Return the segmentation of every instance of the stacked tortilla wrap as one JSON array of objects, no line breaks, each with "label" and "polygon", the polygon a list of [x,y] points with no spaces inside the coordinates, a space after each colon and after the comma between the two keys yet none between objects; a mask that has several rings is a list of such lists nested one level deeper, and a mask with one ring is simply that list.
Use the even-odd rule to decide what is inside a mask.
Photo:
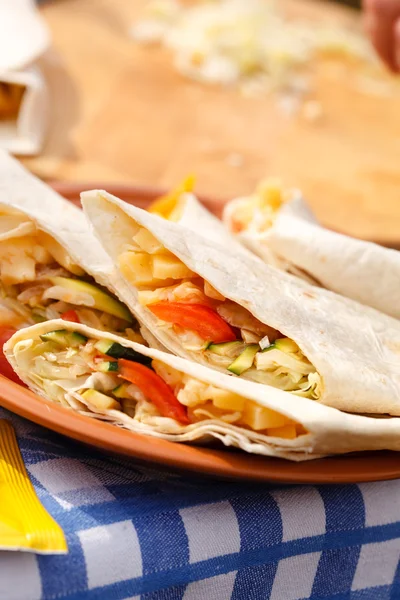
[{"label": "stacked tortilla wrap", "polygon": [[381,313],[324,289],[317,288],[251,258],[232,255],[229,250],[200,236],[176,223],[168,221],[125,203],[102,190],[82,193],[82,202],[87,215],[104,247],[116,264],[125,282],[119,293],[133,313],[138,316],[165,347],[175,354],[239,377],[280,388],[293,394],[306,397],[348,412],[400,415],[400,322]]},{"label": "stacked tortilla wrap", "polygon": [[0,326],[16,329],[49,319],[57,318],[61,316],[135,339],[141,339],[136,322],[129,311],[115,296],[118,290],[118,276],[110,259],[92,233],[81,210],[65,200],[28,172],[15,160],[2,152],[0,158]]},{"label": "stacked tortilla wrap", "polygon": [[[276,389],[228,376],[190,361],[79,324],[51,321],[18,331],[5,346],[5,353],[18,374],[35,392],[45,398],[63,405],[86,416],[108,421],[130,430],[176,442],[197,442],[215,439],[248,452],[300,461],[319,457],[323,455],[367,449],[387,449],[400,450],[400,418],[377,419],[356,415],[350,415],[305,399],[296,397]],[[158,406],[151,383],[155,377],[160,386],[167,385],[170,391],[165,396],[172,393],[178,406]],[[143,372],[151,377],[146,386],[140,377]],[[108,357],[107,352],[114,356],[126,356],[125,360]],[[96,358],[98,352],[103,353],[103,360]]]},{"label": "stacked tortilla wrap", "polygon": [[400,318],[400,255],[397,251],[331,231],[319,225],[299,191],[282,190],[275,182],[267,182],[261,185],[252,196],[236,199],[225,205],[224,220],[228,228],[243,244],[269,264],[274,264],[280,268],[304,278],[311,278],[316,283],[345,296],[372,307],[396,318]]},{"label": "stacked tortilla wrap", "polygon": [[[197,229],[205,228],[210,239],[197,233],[192,217],[184,218],[198,203],[189,196],[175,223],[131,206],[101,190],[83,193],[82,204],[101,245],[91,233],[82,213],[25,172],[14,160],[0,157],[0,275],[6,273],[5,292],[20,284],[18,296],[38,285],[44,306],[23,296],[30,308],[29,318],[14,327],[20,328],[4,346],[6,357],[22,380],[41,396],[93,418],[106,420],[137,432],[179,442],[207,441],[213,438],[246,451],[298,460],[364,449],[400,449],[398,418],[376,418],[400,415],[400,322],[373,309],[309,284],[263,263],[248,252],[236,252],[237,244],[227,234],[223,243],[217,243],[221,232],[218,221],[208,228],[209,216],[201,207]],[[13,272],[4,267],[10,242],[15,263],[26,280],[12,283]],[[139,320],[151,349],[141,345],[130,312]],[[78,323],[59,319],[64,308],[75,313]],[[76,283],[97,286],[100,296],[81,286],[77,294]],[[41,323],[31,324],[38,307]]]}]

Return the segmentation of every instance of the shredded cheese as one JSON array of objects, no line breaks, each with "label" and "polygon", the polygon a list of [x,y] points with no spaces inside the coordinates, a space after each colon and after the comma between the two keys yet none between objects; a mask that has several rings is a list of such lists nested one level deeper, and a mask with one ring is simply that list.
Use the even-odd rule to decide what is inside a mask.
[{"label": "shredded cheese", "polygon": [[245,94],[278,90],[303,99],[310,91],[310,82],[301,76],[301,86],[295,85],[301,71],[317,56],[351,57],[371,64],[375,57],[367,40],[360,34],[335,25],[319,23],[318,27],[309,22],[289,20],[280,14],[274,3],[263,0],[210,0],[184,5],[174,0],[151,0],[148,5],[143,19],[135,24],[131,31],[132,38],[139,43],[159,43],[172,50],[175,58],[175,66],[184,76],[207,83],[231,84],[239,82]]}]

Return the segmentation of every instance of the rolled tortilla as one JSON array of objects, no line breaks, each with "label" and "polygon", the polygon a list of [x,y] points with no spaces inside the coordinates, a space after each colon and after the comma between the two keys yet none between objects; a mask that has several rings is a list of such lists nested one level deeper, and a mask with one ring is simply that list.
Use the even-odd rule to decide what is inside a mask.
[{"label": "rolled tortilla", "polygon": [[271,193],[272,187],[267,184],[258,189],[254,195],[246,198],[239,198],[227,204],[224,211],[224,220],[228,228],[244,245],[269,264],[273,263],[280,268],[303,278],[309,278],[319,285],[372,307],[398,319],[400,315],[400,252],[328,230],[318,223],[300,193],[294,194],[285,199],[283,194],[278,202],[271,202]]},{"label": "rolled tortilla", "polygon": [[[170,222],[125,203],[102,190],[82,193],[83,206],[99,238],[119,269],[125,283],[119,293],[126,303],[167,349],[176,354],[225,372],[230,371],[245,379],[250,379],[315,399],[324,404],[350,412],[400,415],[400,323],[396,320],[324,289],[317,288],[251,258],[231,254],[229,250],[200,236],[176,223]],[[210,324],[207,316],[182,327],[182,319],[176,317],[177,310],[182,317],[182,304],[206,305],[234,328],[235,343],[243,344],[247,354],[245,363],[237,364],[235,354],[210,346],[215,333],[199,332],[199,323]],[[217,325],[219,342],[223,343],[222,333],[228,337],[228,333]],[[235,358],[236,365],[228,363]]]},{"label": "rolled tortilla", "polygon": [[[203,442],[215,438],[227,446],[234,446],[247,452],[299,461],[358,450],[387,449],[400,450],[400,418],[380,419],[348,414],[267,386],[233,378],[187,360],[81,325],[57,320],[40,324],[18,331],[4,346],[5,354],[20,378],[35,392],[44,398],[57,403],[89,417],[110,422],[135,432],[177,442]],[[135,378],[137,372],[152,380],[156,377],[159,385],[167,385],[181,413],[171,417],[170,407],[160,406],[154,394],[154,385]],[[125,353],[125,360],[116,360],[103,353],[104,360],[98,358],[99,353],[107,351],[115,356]],[[129,378],[137,383],[130,383]]]},{"label": "rolled tortilla", "polygon": [[0,326],[17,329],[46,319],[57,318],[62,315],[105,330],[110,330],[135,339],[141,339],[137,323],[126,306],[117,299],[118,277],[112,262],[92,233],[81,210],[64,199],[22,167],[19,163],[4,152],[0,153]]}]

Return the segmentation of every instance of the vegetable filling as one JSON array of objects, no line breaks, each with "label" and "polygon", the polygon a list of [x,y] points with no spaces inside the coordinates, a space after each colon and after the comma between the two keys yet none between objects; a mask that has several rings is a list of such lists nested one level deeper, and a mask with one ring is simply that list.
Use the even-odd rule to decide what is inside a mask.
[{"label": "vegetable filling", "polygon": [[137,326],[127,308],[107,291],[95,283],[71,258],[61,245],[45,232],[38,230],[33,222],[20,212],[8,209],[0,212],[0,328],[5,326],[15,330],[38,322],[59,318],[88,325],[104,331],[109,331],[140,342],[141,337],[137,330]]},{"label": "vegetable filling", "polygon": [[139,226],[130,245],[118,257],[119,268],[124,278],[138,289],[138,299],[158,320],[158,326],[179,340],[183,348],[190,352],[200,354],[205,361],[212,366],[224,369],[229,373],[272,386],[309,398],[318,399],[320,395],[320,378],[315,368],[306,357],[296,343],[273,328],[260,322],[245,308],[226,298],[164,247],[149,231]]},{"label": "vegetable filling", "polygon": [[113,417],[121,423],[128,425],[131,419],[144,426],[156,427],[162,431],[174,433],[191,424],[211,419],[229,423],[274,437],[292,439],[307,432],[302,426],[283,415],[227,390],[208,384],[183,373],[157,360],[152,359],[113,341],[89,339],[76,331],[58,330],[49,332],[30,342],[20,342],[15,346],[14,353],[20,368],[29,371],[29,376],[49,397],[63,405],[79,410]]},{"label": "vegetable filling", "polygon": [[229,213],[230,226],[233,233],[240,233],[244,231],[255,234],[264,232],[271,228],[276,218],[280,208],[286,203],[293,199],[295,194],[294,190],[284,190],[279,181],[269,179],[260,183],[252,196],[242,198],[235,200],[232,209]]}]

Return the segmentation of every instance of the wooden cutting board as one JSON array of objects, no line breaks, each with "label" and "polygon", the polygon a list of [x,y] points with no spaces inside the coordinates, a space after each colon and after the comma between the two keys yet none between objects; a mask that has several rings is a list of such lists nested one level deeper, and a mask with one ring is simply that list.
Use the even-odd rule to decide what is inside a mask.
[{"label": "wooden cutting board", "polygon": [[[266,97],[246,98],[236,89],[204,86],[184,79],[174,71],[170,54],[162,49],[137,47],[129,38],[129,28],[143,6],[143,0],[64,0],[44,4],[41,10],[53,33],[53,49],[41,60],[52,94],[51,124],[47,143],[42,155],[25,161],[28,167],[44,178],[88,182],[92,180],[170,186],[192,171],[198,175],[198,191],[203,194],[226,198],[249,192],[258,180],[266,175],[280,176],[285,182],[302,188],[319,218],[328,225],[360,237],[396,240],[400,239],[400,83],[391,86],[389,77],[382,74],[382,89],[368,94],[361,90],[360,73],[354,65],[320,62],[314,64],[316,95],[323,108],[322,118],[311,122],[300,116],[286,116],[273,99]],[[281,1],[289,12],[315,19],[332,19],[342,23],[358,23],[359,14],[341,6],[309,0]]]}]

